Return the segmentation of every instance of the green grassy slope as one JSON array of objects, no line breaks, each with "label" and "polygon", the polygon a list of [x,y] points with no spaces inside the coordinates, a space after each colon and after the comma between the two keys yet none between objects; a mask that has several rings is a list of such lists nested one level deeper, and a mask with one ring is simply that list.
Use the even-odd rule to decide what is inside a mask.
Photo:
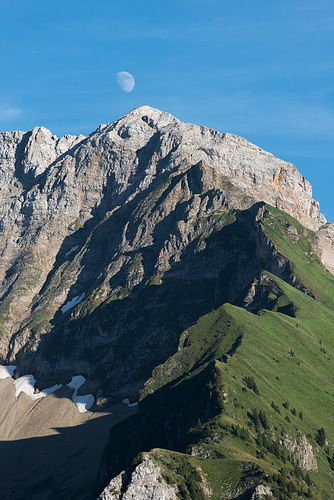
[{"label": "green grassy slope", "polygon": [[[328,458],[332,458],[334,441],[333,420],[334,376],[333,372],[334,340],[334,314],[323,306],[276,278],[275,282],[297,307],[297,318],[292,318],[277,312],[264,311],[259,315],[255,316],[240,308],[228,304],[204,318],[191,329],[189,342],[195,341],[184,352],[187,368],[191,354],[198,352],[198,342],[201,346],[206,343],[199,341],[200,337],[215,337],[220,328],[222,340],[216,344],[212,358],[219,356],[227,345],[228,340],[234,339],[237,331],[241,336],[241,341],[234,354],[225,358],[225,362],[215,361],[216,369],[219,373],[219,391],[224,397],[221,413],[205,424],[198,424],[190,433],[195,439],[195,452],[207,459],[201,459],[203,470],[208,470],[208,484],[212,479],[209,463],[224,456],[223,464],[232,460],[251,463],[270,478],[268,483],[281,498],[293,498],[294,493],[286,491],[272,480],[283,468],[290,472],[297,491],[309,491],[304,482],[296,476],[293,459],[289,460],[286,454],[283,461],[258,443],[259,436],[264,433],[270,441],[281,441],[287,433],[292,439],[304,434],[312,446],[318,462],[318,472],[309,472],[314,485],[312,489],[315,497],[330,498],[332,483]],[[262,424],[257,429],[250,415],[254,415],[254,408],[265,413],[269,429],[264,428]],[[226,476],[222,473],[211,489],[216,492],[212,498],[223,498],[221,488]],[[320,428],[324,429],[330,445],[321,447],[316,440]],[[249,432],[248,439],[242,439],[232,428],[238,425]],[[254,380],[256,391],[246,387],[248,380]],[[186,378],[197,372],[195,363],[193,369],[185,373]],[[181,365],[183,355],[176,355]],[[167,365],[167,373],[172,364],[170,359]],[[280,454],[286,450],[281,446]],[[175,385],[183,385],[176,380]]]},{"label": "green grassy slope", "polygon": [[275,245],[280,254],[288,258],[292,271],[299,279],[301,283],[311,291],[315,298],[334,311],[334,295],[333,290],[334,284],[334,277],[323,266],[315,251],[316,237],[315,233],[301,225],[297,220],[285,213],[269,205],[266,205],[266,210],[261,224],[266,234]]},{"label": "green grassy slope", "polygon": [[[159,464],[167,481],[177,486],[180,498],[250,498],[256,484],[267,484],[277,498],[332,498],[334,470],[334,374],[333,370],[334,348],[334,279],[321,264],[313,249],[314,235],[289,216],[268,206],[261,224],[266,234],[275,245],[279,253],[289,260],[291,269],[297,280],[313,298],[266,271],[261,273],[282,292],[271,310],[263,309],[255,315],[240,307],[227,303],[202,317],[181,335],[179,350],[163,364],[156,367],[141,396],[141,415],[113,430],[103,460],[110,465],[114,475],[131,463],[140,452],[149,451],[151,458]],[[308,454],[311,470],[306,470],[302,460],[307,454],[301,444],[303,440],[312,452]],[[125,437],[119,446],[115,445],[116,435]],[[297,451],[292,449],[288,442],[297,444]]]}]

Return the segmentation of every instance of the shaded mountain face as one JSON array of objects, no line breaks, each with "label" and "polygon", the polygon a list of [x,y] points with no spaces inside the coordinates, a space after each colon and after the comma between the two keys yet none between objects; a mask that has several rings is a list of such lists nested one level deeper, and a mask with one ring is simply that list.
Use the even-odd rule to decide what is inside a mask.
[{"label": "shaded mountain face", "polygon": [[[329,344],[333,310],[334,233],[333,224],[328,224],[312,197],[311,186],[292,164],[284,162],[242,138],[181,122],[169,114],[144,106],[86,136],[58,138],[42,127],[26,133],[16,132],[0,134],[0,281],[0,361],[17,365],[16,376],[33,373],[40,388],[64,383],[75,374],[86,376],[86,391],[117,404],[124,398],[140,402],[140,412],[116,429],[104,454],[100,486],[132,464],[137,454],[158,447],[190,457],[232,459],[226,466],[239,469],[229,498],[252,493],[257,483],[244,477],[246,450],[241,458],[219,447],[204,447],[205,439],[215,439],[204,425],[215,427],[218,442],[233,434],[231,425],[255,428],[249,437],[251,462],[262,477],[269,473],[265,465],[257,463],[255,440],[264,439],[254,423],[253,405],[264,411],[272,400],[276,404],[274,384],[268,391],[265,402],[253,399],[257,376],[264,380],[280,360],[286,366],[285,352],[295,352],[287,340],[274,344],[281,331],[305,333],[311,352],[321,339],[320,326]],[[323,423],[312,411],[300,435],[295,434],[296,426],[286,431],[287,437],[279,434],[284,418],[279,417],[272,442],[289,441],[291,449],[312,446],[303,439]],[[185,470],[184,477],[196,477],[197,461],[180,463],[178,456],[155,452],[149,457],[163,473],[164,480],[179,481],[165,469],[169,459]],[[193,498],[201,498],[197,484],[178,484]],[[321,384],[331,364],[326,361],[311,383]],[[260,359],[247,356],[258,338]],[[265,355],[267,337],[275,348],[270,358]],[[293,400],[296,391],[289,392],[289,378],[279,395],[286,393]],[[297,360],[308,365],[313,362],[304,352]],[[318,308],[312,320],[306,313],[315,303]],[[313,447],[306,462],[314,467]],[[314,398],[311,404],[324,405],[326,400]],[[313,378],[314,372],[306,370],[302,376]],[[240,353],[243,366],[234,365]],[[127,443],[128,436],[135,436],[134,443]],[[295,455],[291,450],[291,460],[299,463]]]}]

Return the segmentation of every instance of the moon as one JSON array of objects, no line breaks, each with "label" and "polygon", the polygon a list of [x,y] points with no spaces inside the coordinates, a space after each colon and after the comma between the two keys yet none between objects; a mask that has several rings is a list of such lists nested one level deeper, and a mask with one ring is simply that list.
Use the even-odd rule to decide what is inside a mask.
[{"label": "moon", "polygon": [[122,91],[129,93],[132,91],[135,85],[135,81],[133,76],[128,72],[124,71],[120,71],[122,72],[118,72],[116,76],[117,82]]}]

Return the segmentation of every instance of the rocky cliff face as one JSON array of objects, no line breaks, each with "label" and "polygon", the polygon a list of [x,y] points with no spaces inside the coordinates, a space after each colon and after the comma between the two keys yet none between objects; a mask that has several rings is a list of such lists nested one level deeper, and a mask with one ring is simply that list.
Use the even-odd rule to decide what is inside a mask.
[{"label": "rocky cliff face", "polygon": [[[230,221],[232,212],[248,209],[258,201],[264,201],[289,213],[307,227],[316,230],[326,222],[312,196],[310,185],[292,164],[284,162],[240,137],[181,122],[167,113],[143,106],[107,126],[103,125],[88,137],[65,136],[59,139],[42,127],[27,133],[17,132],[0,134],[1,181],[0,236],[1,266],[0,270],[1,288],[0,323],[2,360],[18,359],[23,372],[39,359],[39,377],[57,376],[72,371],[65,359],[68,352],[78,371],[91,374],[95,358],[109,363],[115,356],[112,346],[125,330],[129,332],[143,328],[123,310],[120,301],[148,285],[159,285],[169,278],[171,283],[185,272],[188,278],[219,282],[222,267],[229,275],[231,260],[239,263],[233,272],[235,284],[228,285],[230,297],[222,297],[217,283],[214,302],[236,298],[237,285],[242,287],[260,265],[249,265],[249,256],[240,264],[240,256],[247,254],[255,244],[262,258],[270,258],[272,251],[256,227],[256,213],[253,227],[236,216],[236,225],[244,224],[248,237],[232,237],[223,253],[214,249],[218,243],[207,238]],[[145,342],[152,346],[158,333],[162,359],[176,346],[178,338],[153,318],[152,309],[160,305],[156,296],[150,301],[142,292],[148,320],[153,326],[147,333]],[[111,304],[112,316],[93,321],[96,328],[80,325],[80,318],[88,318],[101,303]],[[53,341],[62,346],[55,359],[48,360],[40,340],[51,330]],[[215,251],[219,263],[215,269],[204,266]],[[196,254],[202,255],[194,269],[192,260]],[[327,263],[328,246],[321,244]],[[203,304],[204,313],[211,306]],[[114,325],[110,330],[110,319]],[[50,353],[49,345],[44,349]]]},{"label": "rocky cliff face", "polygon": [[317,232],[318,238],[319,253],[322,261],[326,268],[334,275],[334,223],[327,223],[319,229],[318,234]]}]

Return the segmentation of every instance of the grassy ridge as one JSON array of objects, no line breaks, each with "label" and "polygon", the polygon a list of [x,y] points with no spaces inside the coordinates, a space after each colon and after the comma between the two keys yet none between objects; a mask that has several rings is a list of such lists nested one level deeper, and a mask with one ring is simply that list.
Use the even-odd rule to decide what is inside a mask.
[{"label": "grassy ridge", "polygon": [[[225,474],[220,474],[218,482],[213,471],[218,466],[215,459],[228,464],[234,460],[252,463],[258,472],[258,478],[278,474],[283,467],[293,473],[293,464],[286,457],[284,462],[265,450],[261,451],[257,443],[258,433],[250,417],[254,408],[266,414],[272,439],[281,440],[286,433],[293,438],[305,435],[316,453],[319,472],[310,472],[315,497],[321,498],[321,492],[330,492],[332,487],[328,459],[333,449],[334,436],[333,415],[334,381],[333,373],[334,339],[334,315],[332,311],[275,277],[271,276],[289,300],[297,306],[297,317],[293,318],[276,312],[264,311],[256,316],[240,308],[228,304],[204,317],[189,330],[189,347],[184,349],[184,354],[177,353],[179,366],[185,358],[184,369],[189,368],[189,359],[198,352],[198,345],[205,345],[215,338],[215,348],[206,350],[206,358],[202,354],[201,359],[216,358],[223,351],[227,352],[234,339],[241,337],[241,341],[234,354],[225,358],[226,362],[216,360],[215,365],[220,374],[219,390],[224,399],[222,411],[219,416],[200,424],[188,431],[195,441],[186,450],[198,453],[204,470],[208,471],[207,483],[211,485],[212,498],[222,498],[222,484],[226,479]],[[329,454],[316,442],[317,431],[324,427],[329,443]],[[302,479],[298,480],[292,475],[298,493],[289,492],[291,498],[303,491],[307,493],[308,487]],[[233,425],[249,430],[249,438],[245,441],[233,432]],[[198,373],[194,356],[192,369],[184,374],[188,379]],[[254,379],[258,394],[244,384],[248,377]],[[172,359],[165,365],[169,378]],[[180,374],[175,381],[175,385],[182,385]],[[221,344],[217,340],[217,334],[221,331]],[[275,492],[275,483],[267,481]],[[241,475],[237,481],[240,488]],[[272,402],[278,410],[272,409]]]},{"label": "grassy ridge", "polygon": [[[202,317],[181,334],[178,351],[163,364],[156,366],[141,395],[141,415],[113,430],[110,437],[110,445],[103,460],[114,465],[113,475],[134,461],[136,456],[145,450],[160,467],[165,479],[176,487],[180,498],[211,498],[215,499],[250,498],[256,484],[269,485],[276,499],[303,498],[332,498],[334,459],[334,374],[333,370],[334,348],[334,279],[322,265],[314,251],[315,235],[289,216],[268,206],[260,225],[281,254],[289,261],[291,270],[298,281],[311,295],[305,294],[265,270],[260,273],[267,278],[266,285],[276,287],[270,309],[262,309],[255,315],[240,307],[226,303]],[[308,459],[314,470],[302,470],[302,463],[286,442],[295,442],[300,445],[303,439],[312,447]],[[130,436],[117,447],[115,443],[120,435]]]},{"label": "grassy ridge", "polygon": [[[296,498],[303,493],[308,494],[309,487],[303,478],[307,472],[296,478],[293,461],[284,447],[278,444],[280,457],[258,445],[259,435],[264,433],[277,443],[288,434],[292,439],[305,434],[316,455],[319,471],[308,473],[314,483],[311,487],[316,499],[331,492],[328,457],[333,449],[333,412],[334,380],[332,371],[334,351],[334,312],[272,275],[271,279],[281,288],[287,300],[295,304],[297,313],[295,319],[280,313],[263,310],[259,315],[254,315],[241,308],[227,304],[203,317],[187,331],[187,345],[164,364],[156,368],[143,393],[141,405],[145,417],[134,433],[133,443],[138,443],[133,450],[133,456],[140,451],[160,447],[151,456],[162,468],[169,483],[178,485],[181,498],[200,498],[191,496],[198,486],[211,492],[211,498],[223,498],[223,487],[228,483],[228,491],[247,491],[260,482],[269,485],[279,498]],[[254,409],[265,413],[269,428],[257,427],[252,419]],[[328,452],[316,442],[317,430],[324,427],[329,443]],[[287,470],[287,483],[293,491],[287,493],[273,480]],[[191,481],[189,471],[200,468],[201,475],[194,473]],[[254,380],[256,391],[249,387],[249,378]],[[223,472],[231,469],[235,470],[233,475]]]}]

